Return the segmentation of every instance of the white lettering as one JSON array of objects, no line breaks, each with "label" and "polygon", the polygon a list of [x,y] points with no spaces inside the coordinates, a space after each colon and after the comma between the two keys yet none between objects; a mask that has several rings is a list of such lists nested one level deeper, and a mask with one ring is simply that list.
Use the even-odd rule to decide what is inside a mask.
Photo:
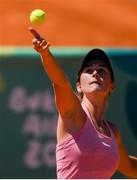
[{"label": "white lettering", "polygon": [[39,110],[50,113],[55,113],[55,107],[54,100],[53,96],[49,90],[47,89],[43,92],[37,91],[30,95],[27,92],[24,87],[15,87],[11,92],[9,99],[9,100],[8,104],[11,111],[18,113],[23,113],[28,110],[33,111],[37,111]]},{"label": "white lettering", "polygon": [[24,157],[24,162],[26,165],[27,166],[33,169],[36,168],[40,167],[41,165],[40,154],[41,150],[41,146],[40,142],[39,142],[35,140],[31,140],[28,145],[28,149]]},{"label": "white lettering", "polygon": [[30,114],[25,120],[22,132],[24,133],[22,134],[32,134],[34,136],[39,137],[41,133],[40,130],[40,117],[36,114]]},{"label": "white lettering", "polygon": [[44,146],[43,151],[43,157],[44,163],[50,167],[56,166],[55,165],[55,161],[56,163],[55,157],[56,145],[54,141],[50,141]]},{"label": "white lettering", "polygon": [[23,160],[26,166],[32,169],[36,169],[41,166],[44,165],[48,167],[50,167],[50,168],[55,166],[56,159],[55,158],[55,153],[56,145],[55,141],[48,141],[47,143],[43,144],[38,141],[34,140],[31,140],[28,144],[28,148],[25,155],[24,154],[24,158]]},{"label": "white lettering", "polygon": [[26,94],[26,92],[24,88],[20,87],[16,87],[13,91],[12,89],[11,95],[9,101],[9,108],[15,112],[17,113],[21,113],[25,111],[26,107],[26,97],[27,99]]},{"label": "white lettering", "polygon": [[[46,166],[51,167],[55,166],[55,156],[56,142],[50,139],[51,137],[55,137],[57,123],[57,119],[53,95],[49,89],[47,89],[43,91],[36,91],[30,94],[28,92],[24,87],[18,86],[11,90],[8,105],[9,109],[13,112],[18,114],[25,113],[25,119],[23,119],[22,134],[25,136],[29,136],[28,145],[24,155],[23,160],[25,164],[28,168],[35,169],[37,169],[43,165]],[[45,140],[46,138],[46,144],[45,142],[44,144]]]}]

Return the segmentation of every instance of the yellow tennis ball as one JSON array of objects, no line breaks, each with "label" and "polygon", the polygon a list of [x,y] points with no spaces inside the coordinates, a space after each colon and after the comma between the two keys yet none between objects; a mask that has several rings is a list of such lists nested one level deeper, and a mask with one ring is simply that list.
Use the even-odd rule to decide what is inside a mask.
[{"label": "yellow tennis ball", "polygon": [[35,25],[39,24],[43,24],[44,23],[46,19],[46,15],[44,11],[40,9],[35,9],[37,10],[33,10],[30,15],[30,22],[33,24],[37,24]]}]

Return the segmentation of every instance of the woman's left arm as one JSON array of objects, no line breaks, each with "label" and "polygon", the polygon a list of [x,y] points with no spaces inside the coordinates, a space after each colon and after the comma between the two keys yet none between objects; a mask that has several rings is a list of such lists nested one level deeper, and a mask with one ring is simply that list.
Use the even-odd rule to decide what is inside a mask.
[{"label": "woman's left arm", "polygon": [[124,175],[128,177],[137,178],[137,157],[132,156],[128,155],[127,151],[122,141],[122,138],[119,130],[116,126],[114,129],[114,132],[116,136],[118,147],[119,149],[120,161],[119,165],[118,170],[119,171]]}]

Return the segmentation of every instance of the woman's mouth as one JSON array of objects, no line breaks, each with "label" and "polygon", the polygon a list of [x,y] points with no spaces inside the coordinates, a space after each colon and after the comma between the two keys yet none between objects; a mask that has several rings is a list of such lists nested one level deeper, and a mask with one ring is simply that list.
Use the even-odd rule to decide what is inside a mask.
[{"label": "woman's mouth", "polygon": [[97,81],[92,81],[90,84],[90,85],[95,84],[99,85],[101,84]]}]

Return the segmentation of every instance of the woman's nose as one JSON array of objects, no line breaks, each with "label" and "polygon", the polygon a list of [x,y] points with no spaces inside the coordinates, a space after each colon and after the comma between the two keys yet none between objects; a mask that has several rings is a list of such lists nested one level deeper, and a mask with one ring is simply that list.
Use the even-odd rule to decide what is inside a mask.
[{"label": "woman's nose", "polygon": [[98,77],[99,75],[97,70],[94,70],[92,74],[93,77]]}]

